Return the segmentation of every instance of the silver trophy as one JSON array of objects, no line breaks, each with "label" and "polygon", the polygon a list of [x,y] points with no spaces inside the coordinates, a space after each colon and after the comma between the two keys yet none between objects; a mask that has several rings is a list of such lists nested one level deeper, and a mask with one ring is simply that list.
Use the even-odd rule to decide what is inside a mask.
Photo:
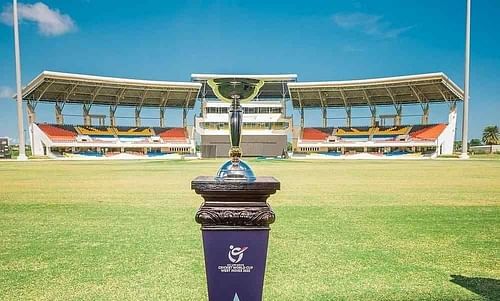
[{"label": "silver trophy", "polygon": [[208,81],[208,84],[212,89],[217,97],[221,100],[230,103],[229,116],[230,145],[229,155],[230,159],[221,166],[216,175],[216,179],[224,181],[254,181],[256,178],[254,173],[248,164],[241,159],[242,151],[240,146],[243,120],[243,111],[240,103],[249,102],[255,98],[264,84],[262,80],[247,78],[216,78]]}]

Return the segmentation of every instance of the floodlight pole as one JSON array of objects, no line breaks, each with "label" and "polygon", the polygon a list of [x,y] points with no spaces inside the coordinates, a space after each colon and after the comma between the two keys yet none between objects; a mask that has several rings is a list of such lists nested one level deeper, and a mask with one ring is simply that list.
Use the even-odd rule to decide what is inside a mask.
[{"label": "floodlight pole", "polygon": [[25,140],[24,136],[23,113],[22,93],[21,80],[21,70],[20,61],[19,38],[18,17],[17,4],[17,0],[13,0],[13,17],[14,39],[15,56],[16,74],[16,90],[17,108],[18,128],[19,150],[18,160],[27,160],[25,152]]},{"label": "floodlight pole", "polygon": [[464,87],[464,100],[463,109],[462,132],[462,152],[460,157],[464,159],[469,158],[468,153],[468,132],[469,98],[469,91],[470,69],[470,30],[471,4],[471,0],[466,0],[466,26],[465,49],[465,64]]}]

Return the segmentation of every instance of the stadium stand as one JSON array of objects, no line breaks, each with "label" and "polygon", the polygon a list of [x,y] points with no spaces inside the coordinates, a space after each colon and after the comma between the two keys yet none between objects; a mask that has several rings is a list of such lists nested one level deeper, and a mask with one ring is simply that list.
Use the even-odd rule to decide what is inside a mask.
[{"label": "stadium stand", "polygon": [[116,127],[108,127],[72,125],[61,125],[44,123],[42,124],[37,124],[38,126],[48,137],[57,139],[72,140],[79,135],[100,138],[98,137],[131,138],[146,138],[154,136],[157,136],[166,141],[185,141],[189,139],[187,131],[185,128],[171,128],[149,127],[126,127],[122,126]]},{"label": "stadium stand", "polygon": [[332,135],[334,128],[304,128],[302,135],[302,139],[308,141],[324,141],[329,139],[327,138]]},{"label": "stadium stand", "polygon": [[443,123],[438,124],[420,125],[382,126],[368,127],[364,126],[358,127],[347,127],[303,128],[300,141],[299,139],[298,143],[300,147],[295,151],[305,153],[318,153],[330,156],[339,156],[343,154],[349,155],[355,153],[363,152],[378,156],[383,155],[392,157],[420,153],[428,153],[430,150],[435,149],[440,137],[446,129],[448,125]]},{"label": "stadium stand", "polygon": [[366,137],[367,139],[369,136],[371,131],[371,127],[339,127],[335,133],[336,136],[344,138],[349,137],[353,137],[362,138]]},{"label": "stadium stand", "polygon": [[412,139],[425,140],[436,140],[443,131],[445,130],[446,126],[445,124],[436,124],[432,125],[421,125],[412,127],[412,129],[409,134]]},{"label": "stadium stand", "polygon": [[188,138],[188,134],[185,128],[153,128],[153,129],[157,136],[158,136],[165,141],[186,141]]},{"label": "stadium stand", "polygon": [[322,128],[304,128],[301,136],[303,141],[316,141],[323,142],[335,140],[335,137],[341,138],[337,141],[348,140],[355,137],[357,141],[363,141],[376,140],[376,138],[391,138],[395,139],[401,136],[409,136],[409,138],[423,140],[436,140],[446,127],[446,124],[433,124],[429,125],[410,125],[386,127],[340,127],[336,128],[332,127]]},{"label": "stadium stand", "polygon": [[76,137],[78,134],[76,130],[75,130],[73,126],[64,125],[42,124],[38,124],[39,127],[51,140],[56,141],[76,141]]},{"label": "stadium stand", "polygon": [[194,152],[194,142],[190,137],[186,128],[136,127],[116,126],[118,127],[103,126],[64,125],[56,124],[36,123],[32,126],[36,126],[43,135],[36,135],[37,140],[44,144],[47,153],[53,155],[70,153],[88,157],[114,156],[121,153],[154,157],[175,153],[182,154]]},{"label": "stadium stand", "polygon": [[94,136],[115,137],[115,135],[116,131],[115,131],[111,128],[105,127],[101,127],[93,126],[95,127],[89,126],[75,126],[76,131],[81,135]]},{"label": "stadium stand", "polygon": [[371,136],[376,137],[383,137],[390,136],[395,137],[401,135],[407,135],[411,129],[413,127],[411,126],[394,126],[392,127],[379,127],[371,128]]},{"label": "stadium stand", "polygon": [[115,132],[118,137],[147,137],[154,136],[155,134],[152,128],[148,127],[130,127],[119,126],[112,128]]}]

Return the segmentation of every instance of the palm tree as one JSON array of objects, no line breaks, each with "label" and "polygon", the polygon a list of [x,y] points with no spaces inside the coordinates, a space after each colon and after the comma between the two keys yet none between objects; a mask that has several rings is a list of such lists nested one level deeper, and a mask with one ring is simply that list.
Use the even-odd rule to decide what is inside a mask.
[{"label": "palm tree", "polygon": [[498,126],[494,125],[490,126],[488,126],[484,128],[482,137],[482,141],[487,145],[490,145],[490,153],[494,152],[493,151],[493,145],[499,144],[500,142],[500,135],[499,131]]}]

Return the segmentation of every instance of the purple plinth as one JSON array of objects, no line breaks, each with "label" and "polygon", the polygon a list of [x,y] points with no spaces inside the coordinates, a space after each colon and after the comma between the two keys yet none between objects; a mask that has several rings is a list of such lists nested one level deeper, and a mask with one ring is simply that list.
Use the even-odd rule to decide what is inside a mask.
[{"label": "purple plinth", "polygon": [[229,231],[219,231],[207,230],[202,232],[205,258],[205,263],[208,287],[209,301],[239,300],[252,301],[261,301],[263,288],[269,234],[269,230]]},{"label": "purple plinth", "polygon": [[197,212],[195,218],[197,222],[201,224],[208,290],[208,301],[261,301],[262,299],[270,225],[275,221],[275,215],[266,200],[280,188],[280,183],[272,177],[257,177],[255,181],[248,182],[244,181],[225,182],[216,180],[212,177],[199,177],[192,181],[192,188],[204,198],[204,202]]}]

